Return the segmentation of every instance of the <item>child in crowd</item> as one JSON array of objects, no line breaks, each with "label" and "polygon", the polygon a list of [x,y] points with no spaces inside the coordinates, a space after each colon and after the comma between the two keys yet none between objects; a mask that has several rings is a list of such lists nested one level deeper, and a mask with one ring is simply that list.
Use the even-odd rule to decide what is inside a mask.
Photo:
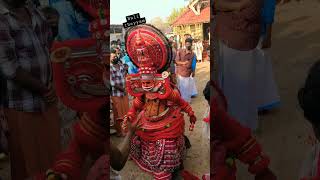
[{"label": "child in crowd", "polygon": [[[304,117],[310,122],[313,128],[315,136],[319,141],[320,137],[320,60],[314,64],[310,70],[307,78],[305,82],[304,87],[299,90],[298,97],[299,102],[302,109],[304,113]],[[300,180],[315,180],[320,179],[320,143],[318,142],[314,147],[308,158],[304,163],[300,177]]]}]

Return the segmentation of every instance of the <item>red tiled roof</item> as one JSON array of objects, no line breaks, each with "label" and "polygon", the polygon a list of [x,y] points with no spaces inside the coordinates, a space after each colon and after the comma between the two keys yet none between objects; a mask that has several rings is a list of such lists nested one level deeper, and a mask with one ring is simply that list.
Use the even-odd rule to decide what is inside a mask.
[{"label": "red tiled roof", "polygon": [[189,9],[186,11],[172,23],[172,26],[185,25],[190,24],[194,24],[208,22],[210,21],[210,7],[208,6],[201,10],[200,15],[196,15],[191,9]]}]

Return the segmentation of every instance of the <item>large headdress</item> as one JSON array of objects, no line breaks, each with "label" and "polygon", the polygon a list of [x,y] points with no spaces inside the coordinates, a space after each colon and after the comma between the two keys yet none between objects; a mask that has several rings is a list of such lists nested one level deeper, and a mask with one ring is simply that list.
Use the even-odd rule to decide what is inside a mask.
[{"label": "large headdress", "polygon": [[126,49],[128,54],[132,61],[139,69],[139,73],[134,75],[128,75],[127,80],[127,88],[129,93],[134,96],[140,96],[146,91],[153,93],[158,93],[158,98],[165,98],[168,94],[168,89],[170,86],[169,73],[166,71],[172,59],[172,50],[169,43],[168,39],[156,28],[150,25],[143,24],[145,25],[140,25],[130,28],[126,33],[125,40],[126,38]]},{"label": "large headdress", "polygon": [[100,90],[104,88],[103,73],[106,70],[102,63],[109,64],[109,43],[110,39],[109,32],[109,1],[105,0],[76,0],[79,6],[85,10],[94,19],[90,24],[90,30],[92,34],[92,39],[81,39],[59,42],[54,42],[52,56],[54,76],[57,94],[64,104],[77,111],[82,112],[97,111],[101,106],[103,104],[107,102],[107,93],[100,95],[98,95],[91,93],[94,88]]},{"label": "large headdress", "polygon": [[53,72],[57,95],[64,104],[73,109],[80,112],[89,112],[90,110],[95,111],[101,107],[107,100],[107,94],[98,96],[91,94],[89,89],[101,89],[105,88],[102,75],[104,71],[104,67],[101,62],[97,57],[97,54],[95,49],[96,41],[93,39],[88,39],[86,40],[83,39],[79,40],[66,41],[59,43],[55,43],[53,49],[52,58]]},{"label": "large headdress", "polygon": [[129,29],[126,34],[126,49],[128,54],[132,60],[135,65],[142,71],[150,69],[157,72],[157,73],[161,73],[167,69],[170,64],[172,57],[172,50],[169,43],[168,39],[156,28],[150,25],[139,25]]}]

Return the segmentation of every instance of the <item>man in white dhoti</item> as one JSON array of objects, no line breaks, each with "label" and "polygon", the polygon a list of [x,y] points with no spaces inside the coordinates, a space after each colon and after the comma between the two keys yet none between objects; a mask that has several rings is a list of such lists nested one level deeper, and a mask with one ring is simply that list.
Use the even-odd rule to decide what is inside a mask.
[{"label": "man in white dhoti", "polygon": [[228,112],[243,125],[253,130],[257,130],[258,124],[257,99],[256,66],[257,52],[256,48],[259,40],[260,34],[262,0],[241,0],[238,2],[233,2],[230,0],[220,0],[218,1],[213,1],[216,3],[214,8],[216,24],[215,29],[215,40],[217,41],[215,55],[216,55],[215,60],[217,63],[218,77],[215,77],[223,91],[227,99],[229,107]]},{"label": "man in white dhoti", "polygon": [[194,80],[196,64],[196,56],[192,50],[192,40],[193,39],[189,38],[185,40],[185,44],[186,48],[184,49],[179,49],[177,52],[175,61],[176,63],[176,72],[178,84],[178,87],[180,91],[182,98],[186,101],[190,103],[191,101],[191,97],[197,95],[196,85]]},{"label": "man in white dhoti", "polygon": [[202,57],[203,48],[202,41],[198,40],[195,44],[195,53],[197,58],[197,62],[202,62],[203,58]]}]

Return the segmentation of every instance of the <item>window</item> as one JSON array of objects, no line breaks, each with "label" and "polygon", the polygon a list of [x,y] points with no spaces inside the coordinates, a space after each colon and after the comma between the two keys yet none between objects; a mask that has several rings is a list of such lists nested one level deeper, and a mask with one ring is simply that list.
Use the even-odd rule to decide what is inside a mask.
[{"label": "window", "polygon": [[191,33],[194,33],[196,30],[195,25],[190,25],[190,29]]}]

